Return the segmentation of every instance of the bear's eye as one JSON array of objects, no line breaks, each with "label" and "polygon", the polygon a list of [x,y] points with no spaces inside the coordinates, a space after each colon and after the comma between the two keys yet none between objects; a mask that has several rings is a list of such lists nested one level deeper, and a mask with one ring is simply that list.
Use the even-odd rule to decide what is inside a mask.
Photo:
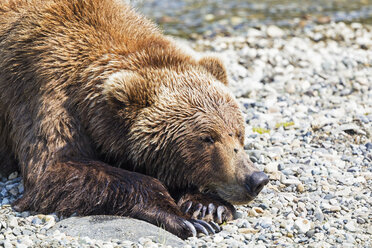
[{"label": "bear's eye", "polygon": [[242,136],[242,133],[240,131],[237,135],[237,136],[239,140]]},{"label": "bear's eye", "polygon": [[212,144],[215,142],[213,138],[210,136],[205,136],[207,137],[203,137],[202,140],[207,143]]}]

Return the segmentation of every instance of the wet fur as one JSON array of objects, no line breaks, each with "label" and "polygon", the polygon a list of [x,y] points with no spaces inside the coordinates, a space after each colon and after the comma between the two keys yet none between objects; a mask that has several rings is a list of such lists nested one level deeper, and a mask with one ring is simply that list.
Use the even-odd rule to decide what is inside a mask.
[{"label": "wet fur", "polygon": [[[201,147],[185,138],[201,132],[214,119],[205,119],[205,114],[213,113],[212,118],[229,120],[217,128],[233,132],[238,128],[243,129],[241,114],[233,98],[224,86],[228,82],[222,63],[215,59],[198,61],[183,52],[170,40],[164,37],[150,21],[132,11],[129,7],[110,0],[71,0],[67,1],[45,0],[8,0],[0,2],[0,169],[3,174],[19,169],[24,177],[25,195],[15,203],[16,209],[47,213],[54,212],[65,215],[76,213],[80,215],[107,214],[123,215],[146,220],[154,224],[165,225],[168,230],[184,238],[190,235],[181,220],[190,218],[181,212],[175,202],[184,194],[217,180],[209,174],[213,168],[205,166],[214,162],[206,156],[195,157],[191,151],[198,151]],[[157,97],[165,89],[171,89],[169,99],[162,100]],[[190,79],[197,79],[197,84],[190,83]]]}]

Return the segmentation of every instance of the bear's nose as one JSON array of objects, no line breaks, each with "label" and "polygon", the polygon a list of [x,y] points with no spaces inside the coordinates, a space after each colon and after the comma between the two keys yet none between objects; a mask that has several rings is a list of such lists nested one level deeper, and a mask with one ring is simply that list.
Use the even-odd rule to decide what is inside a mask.
[{"label": "bear's nose", "polygon": [[248,190],[254,195],[252,196],[257,196],[263,188],[269,181],[269,179],[265,173],[261,172],[254,172],[251,176],[247,178],[247,182],[246,180]]}]

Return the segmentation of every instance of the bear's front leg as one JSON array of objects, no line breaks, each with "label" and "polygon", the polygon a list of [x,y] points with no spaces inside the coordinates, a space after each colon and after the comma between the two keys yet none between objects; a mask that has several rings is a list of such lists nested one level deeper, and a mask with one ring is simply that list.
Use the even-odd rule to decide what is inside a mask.
[{"label": "bear's front leg", "polygon": [[127,216],[143,220],[164,228],[168,231],[184,239],[190,236],[195,236],[197,232],[214,233],[211,227],[207,223],[193,220],[182,213],[161,182],[154,178],[137,173],[115,168],[98,161],[71,161],[49,164],[39,175],[24,175],[25,185],[25,195],[14,203],[14,207],[18,212],[27,210],[44,213],[50,213],[55,212],[62,215],[67,216],[75,213],[79,215],[95,215],[99,214]]},{"label": "bear's front leg", "polygon": [[190,218],[203,220],[209,222],[213,221],[219,224],[228,221],[233,220],[235,215],[236,211],[233,205],[225,201],[216,195],[211,194],[207,193],[194,192],[190,193],[186,193],[179,199],[177,204],[185,214],[189,214]]}]

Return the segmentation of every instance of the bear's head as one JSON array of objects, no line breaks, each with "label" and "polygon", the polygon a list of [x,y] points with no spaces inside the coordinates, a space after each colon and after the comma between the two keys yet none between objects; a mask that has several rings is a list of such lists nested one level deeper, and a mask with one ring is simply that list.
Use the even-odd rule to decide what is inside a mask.
[{"label": "bear's head", "polygon": [[[227,87],[227,78],[225,69],[218,59],[208,57],[196,62],[172,66],[144,67],[137,70],[126,70],[115,73],[105,82],[105,91],[111,110],[122,119],[124,124],[119,126],[127,128],[125,137],[116,135],[121,147],[122,154],[115,154],[115,158],[120,158],[132,169],[155,177],[162,181],[170,190],[181,190],[189,188],[196,188],[202,192],[212,193],[233,204],[243,204],[252,200],[269,181],[264,173],[257,170],[244,150],[245,127],[242,113],[234,97]],[[108,153],[115,142],[113,137],[106,149]]]}]

